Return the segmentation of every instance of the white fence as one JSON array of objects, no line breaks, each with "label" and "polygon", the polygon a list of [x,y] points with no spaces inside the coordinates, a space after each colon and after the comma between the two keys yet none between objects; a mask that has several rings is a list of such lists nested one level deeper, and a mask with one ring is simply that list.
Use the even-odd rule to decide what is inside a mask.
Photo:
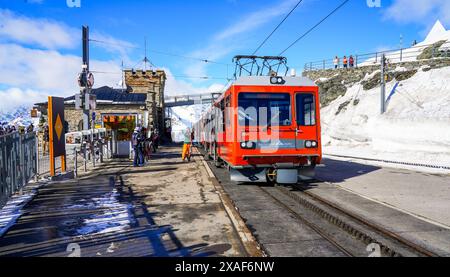
[{"label": "white fence", "polygon": [[[446,42],[442,44],[418,45],[408,48],[404,48],[371,53],[363,54],[352,54],[355,62],[354,66],[357,67],[380,64],[382,55],[384,54],[390,63],[408,62],[438,58],[450,58],[450,42]],[[307,63],[303,66],[305,71],[332,69],[335,69],[334,58],[326,59]],[[340,60],[338,68],[343,68],[342,60],[343,62],[343,57],[339,57]],[[349,59],[350,55],[346,58]]]}]

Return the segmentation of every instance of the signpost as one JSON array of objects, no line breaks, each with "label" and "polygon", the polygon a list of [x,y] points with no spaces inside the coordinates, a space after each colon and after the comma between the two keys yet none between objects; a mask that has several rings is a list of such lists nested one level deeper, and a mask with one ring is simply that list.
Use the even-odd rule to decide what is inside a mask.
[{"label": "signpost", "polygon": [[65,135],[65,131],[64,124],[65,120],[64,111],[64,98],[52,97],[48,97],[48,107],[49,129],[50,171],[52,177],[56,176],[55,158],[61,157],[61,168],[62,172],[66,172],[66,158]]}]

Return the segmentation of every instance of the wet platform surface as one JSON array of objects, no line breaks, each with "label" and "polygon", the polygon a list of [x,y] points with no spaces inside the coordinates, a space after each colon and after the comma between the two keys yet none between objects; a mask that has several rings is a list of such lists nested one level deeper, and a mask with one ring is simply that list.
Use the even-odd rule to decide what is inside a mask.
[{"label": "wet platform surface", "polygon": [[22,210],[22,215],[0,240],[0,256],[48,256],[65,257],[69,256],[96,257],[141,257],[244,256],[245,252],[216,192],[200,162],[185,163],[180,160],[178,147],[169,147],[154,155],[150,165],[140,168],[132,168],[129,161],[117,161],[109,163],[82,179],[51,183],[39,189],[37,195]]}]

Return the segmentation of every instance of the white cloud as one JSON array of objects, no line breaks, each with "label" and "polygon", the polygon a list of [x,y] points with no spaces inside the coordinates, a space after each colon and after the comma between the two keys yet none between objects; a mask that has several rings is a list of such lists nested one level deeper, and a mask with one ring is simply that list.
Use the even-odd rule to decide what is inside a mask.
[{"label": "white cloud", "polygon": [[225,87],[225,83],[221,84],[217,83],[207,86],[195,86],[191,83],[187,82],[183,80],[176,79],[168,68],[162,68],[166,72],[167,78],[165,92],[166,96],[174,96],[194,94],[200,94],[218,92],[222,91]]},{"label": "white cloud", "polygon": [[78,33],[77,29],[71,28],[61,23],[52,21],[45,19],[35,19],[16,14],[8,10],[0,9],[0,39],[20,43],[37,45],[37,46],[49,49],[66,48],[74,48],[78,46],[78,41],[76,38],[80,36]]},{"label": "white cloud", "polygon": [[[242,47],[247,39],[243,35],[255,30],[267,23],[282,15],[284,15],[299,1],[295,0],[285,0],[280,3],[277,3],[273,5],[245,15],[233,25],[227,27],[213,36],[208,45],[191,53],[190,55],[195,57],[206,58],[212,60],[216,60],[220,59]],[[201,62],[190,63],[185,72],[188,76],[202,76],[206,75],[207,68],[208,64]]]},{"label": "white cloud", "polygon": [[94,41],[91,42],[91,47],[99,47],[103,49],[112,54],[117,54],[119,55],[118,59],[122,59],[125,64],[129,64],[133,63],[129,57],[129,54],[134,50],[138,48],[137,46],[129,42],[115,38],[107,34],[95,31],[90,35],[90,39]]},{"label": "white cloud", "polygon": [[[5,90],[0,90],[0,99],[4,99],[0,103],[0,113],[7,113],[12,112],[19,107],[26,106],[31,106],[36,103],[46,101],[48,94],[44,93],[46,92],[31,90],[24,90],[17,88],[12,88]],[[7,101],[4,100],[7,99]]]},{"label": "white cloud", "polygon": [[[81,57],[76,55],[60,53],[59,49],[75,48],[80,46],[78,42],[81,32],[69,27],[62,23],[41,19],[31,18],[16,14],[9,11],[0,9],[0,85],[1,89],[0,94],[1,100],[0,111],[7,109],[11,110],[20,106],[27,105],[46,100],[47,95],[66,97],[78,92],[77,76],[81,69]],[[122,40],[116,39],[108,35],[94,32],[97,39],[105,41],[109,44],[97,45],[118,57],[113,60],[102,61],[91,59],[91,66],[92,70],[104,72],[114,72],[114,74],[96,74],[96,87],[105,86],[116,86],[121,79],[120,59],[127,60],[129,51],[133,45]]]},{"label": "white cloud", "polygon": [[[78,89],[77,80],[77,76],[81,69],[81,57],[73,55],[65,55],[53,50],[43,50],[26,48],[22,46],[14,44],[0,44],[0,58],[3,62],[0,65],[0,83],[12,87],[46,91],[50,93],[57,93],[66,96],[75,93]],[[102,61],[92,60],[91,67],[97,71],[120,72],[120,66],[114,61]],[[115,85],[120,78],[120,75],[108,74],[98,74],[96,81],[96,86],[105,85]]]},{"label": "white cloud", "polygon": [[237,35],[251,31],[257,28],[279,16],[284,15],[299,1],[297,0],[286,0],[280,3],[282,4],[277,3],[277,4],[254,12],[246,15],[241,18],[236,24],[230,26],[216,35],[214,40],[218,41],[225,40]]},{"label": "white cloud", "polygon": [[401,23],[422,23],[427,26],[433,23],[439,18],[444,24],[450,24],[450,0],[394,0],[393,4],[387,8],[385,14],[385,18],[394,20]]}]

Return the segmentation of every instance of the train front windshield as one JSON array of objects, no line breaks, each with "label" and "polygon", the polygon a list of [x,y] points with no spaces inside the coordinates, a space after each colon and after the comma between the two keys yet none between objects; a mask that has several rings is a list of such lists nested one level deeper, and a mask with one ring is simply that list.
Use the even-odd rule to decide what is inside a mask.
[{"label": "train front windshield", "polygon": [[238,97],[239,115],[239,126],[292,126],[291,101],[290,94],[286,93],[240,93]]}]

